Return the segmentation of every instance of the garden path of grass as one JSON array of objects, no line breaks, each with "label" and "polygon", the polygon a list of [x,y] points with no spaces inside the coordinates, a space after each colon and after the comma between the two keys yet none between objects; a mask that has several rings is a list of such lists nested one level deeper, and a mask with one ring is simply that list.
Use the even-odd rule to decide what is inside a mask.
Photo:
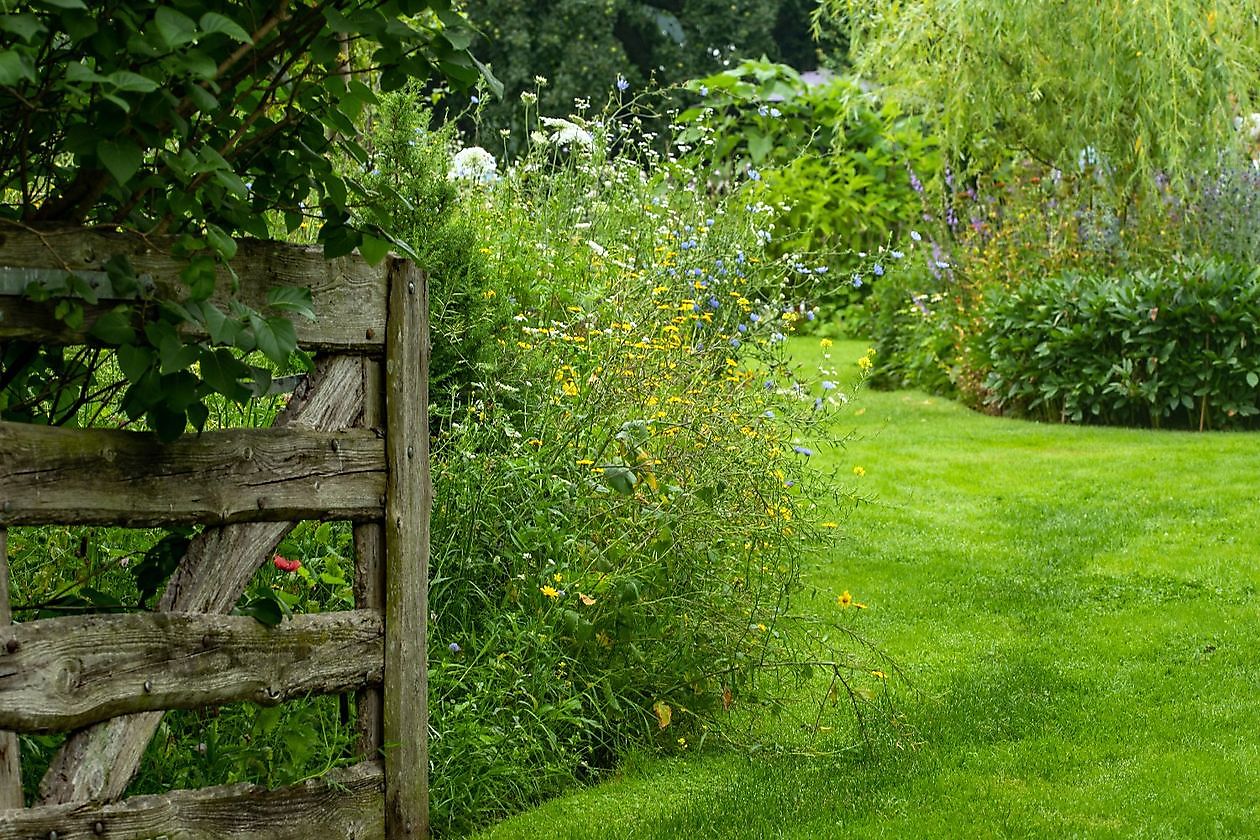
[{"label": "garden path of grass", "polygon": [[[905,666],[918,691],[897,690],[901,727],[877,726],[871,747],[824,759],[717,754],[636,760],[619,777],[501,823],[484,840],[515,838],[713,838],[1260,837],[1260,434],[1195,434],[1042,425],[980,416],[948,401],[913,392],[864,392],[838,422],[860,434],[845,450],[817,454],[847,473],[864,466],[860,487],[877,498],[849,519],[847,543],[809,578],[826,592],[849,590],[869,605],[857,627]],[[837,341],[836,360],[851,369],[864,344]],[[797,339],[794,351],[810,364],[819,356],[818,340]]]}]

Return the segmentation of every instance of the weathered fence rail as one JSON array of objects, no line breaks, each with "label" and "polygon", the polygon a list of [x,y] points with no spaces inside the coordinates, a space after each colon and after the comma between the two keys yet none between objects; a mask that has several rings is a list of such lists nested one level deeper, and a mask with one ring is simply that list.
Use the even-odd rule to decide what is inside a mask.
[{"label": "weathered fence rail", "polygon": [[[430,487],[427,414],[428,342],[426,280],[412,264],[395,258],[374,269],[356,256],[327,261],[317,249],[245,241],[232,263],[242,301],[261,307],[270,285],[303,285],[311,290],[318,320],[297,326],[300,346],[326,353],[270,429],[213,431],[164,444],[145,432],[73,430],[0,422],[0,731],[0,840],[11,838],[309,838],[312,832],[355,839],[423,837],[428,834],[426,623]],[[120,800],[165,710],[246,701],[272,705],[300,695],[355,691],[360,764],[330,772],[325,778],[273,791],[241,785]],[[152,612],[68,617],[9,625],[5,528],[50,523],[141,526],[203,524]],[[178,297],[181,261],[171,256],[173,241],[92,230],[4,226],[0,228],[0,339],[65,345],[84,342],[95,316],[110,309],[106,263],[120,253],[161,295]],[[229,613],[259,566],[300,519],[341,519],[355,522],[355,610],[294,617],[273,628]],[[56,320],[53,302],[35,303],[21,296],[28,282],[78,272],[102,298],[76,330]],[[37,802],[24,809],[14,732],[73,731],[41,780]]]}]

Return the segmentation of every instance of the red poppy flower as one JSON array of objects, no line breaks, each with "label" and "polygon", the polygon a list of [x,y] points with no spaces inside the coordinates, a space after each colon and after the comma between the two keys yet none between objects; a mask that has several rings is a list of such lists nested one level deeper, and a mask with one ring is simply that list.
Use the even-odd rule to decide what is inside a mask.
[{"label": "red poppy flower", "polygon": [[279,570],[292,573],[297,571],[302,566],[301,561],[296,559],[289,560],[278,554],[273,555],[273,565]]}]

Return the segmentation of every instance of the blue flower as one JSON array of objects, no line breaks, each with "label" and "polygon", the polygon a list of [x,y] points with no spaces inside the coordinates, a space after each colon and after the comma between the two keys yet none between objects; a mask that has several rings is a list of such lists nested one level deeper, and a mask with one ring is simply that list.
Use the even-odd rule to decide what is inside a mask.
[{"label": "blue flower", "polygon": [[820,386],[826,391],[833,390],[837,387],[836,383],[828,380],[823,380]]},{"label": "blue flower", "polygon": [[750,322],[755,323],[759,322],[762,318],[756,313],[750,313],[749,318]]},{"label": "blue flower", "polygon": [[776,118],[782,115],[781,114],[780,110],[772,107],[769,112],[771,117]]},{"label": "blue flower", "polygon": [[877,276],[883,276],[884,272],[884,269],[882,265],[877,262],[873,267],[873,273]]},{"label": "blue flower", "polygon": [[859,274],[855,273],[852,277],[851,283],[854,288],[860,288],[863,284],[862,278]]},{"label": "blue flower", "polygon": [[709,90],[706,85],[700,85],[699,92],[702,97],[707,97]]},{"label": "blue flower", "polygon": [[922,237],[916,230],[911,230],[910,235],[911,239],[916,242],[921,241]]},{"label": "blue flower", "polygon": [[715,309],[719,308],[720,304],[716,297],[710,297],[707,302],[710,307]]},{"label": "blue flower", "polygon": [[623,77],[625,76],[618,75],[616,82],[616,86],[619,91],[623,92],[627,90],[630,86],[628,81]]},{"label": "blue flower", "polygon": [[758,108],[758,114],[763,117],[767,116],[769,113],[769,109],[763,105]]},{"label": "blue flower", "polygon": [[448,649],[451,654],[457,654],[461,652],[461,648],[460,645],[454,642],[452,642],[448,645]]},{"label": "blue flower", "polygon": [[737,330],[742,334],[748,332],[748,326],[742,323],[737,326]]},{"label": "blue flower", "polygon": [[797,453],[806,457],[812,456],[814,454],[812,450],[807,447],[796,445],[793,446],[793,451]]},{"label": "blue flower", "polygon": [[823,405],[824,401],[820,396],[814,400],[813,407],[815,411],[819,410]]},{"label": "blue flower", "polygon": [[774,411],[769,409],[765,411],[763,416],[768,419],[774,419],[775,415]]},{"label": "blue flower", "polygon": [[754,181],[760,181],[761,177],[760,173],[756,170],[750,167],[748,170],[748,176],[749,180]]},{"label": "blue flower", "polygon": [[811,321],[815,320],[816,316],[815,312],[811,310],[807,312],[805,316],[807,321]]},{"label": "blue flower", "polygon": [[729,339],[729,343],[731,347],[736,348],[740,347],[742,343],[738,337],[733,337]]},{"label": "blue flower", "polygon": [[891,253],[892,258],[900,260],[904,257],[904,253],[899,250],[893,250]]}]

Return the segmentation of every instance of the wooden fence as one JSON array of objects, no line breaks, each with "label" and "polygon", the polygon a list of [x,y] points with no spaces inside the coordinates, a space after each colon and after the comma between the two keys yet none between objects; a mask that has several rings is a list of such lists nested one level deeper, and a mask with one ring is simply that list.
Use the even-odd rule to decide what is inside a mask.
[{"label": "wooden fence", "polygon": [[[251,838],[277,840],[408,838],[428,835],[426,616],[431,492],[427,417],[428,339],[426,278],[412,263],[392,258],[376,269],[355,256],[328,261],[318,249],[245,241],[232,262],[244,301],[260,307],[270,286],[300,285],[311,289],[318,320],[296,324],[300,345],[318,352],[317,364],[270,428],[210,431],[162,445],[149,433],[0,423],[0,730],[0,810],[0,838]],[[282,790],[236,785],[121,799],[165,710],[247,701],[271,705],[299,695],[356,692],[359,763]],[[6,527],[55,523],[141,526],[202,524],[152,613],[87,615],[10,624]],[[109,310],[109,288],[76,331],[56,319],[52,303],[34,303],[17,294],[31,275],[70,271],[97,278],[107,260],[121,253],[164,294],[177,296],[180,262],[169,255],[171,241],[84,229],[0,227],[0,339],[64,345],[82,343],[95,318]],[[271,628],[231,612],[253,575],[296,522],[305,519],[354,521],[356,610],[296,617]],[[15,732],[72,731],[39,784],[38,803],[24,809]]]}]

